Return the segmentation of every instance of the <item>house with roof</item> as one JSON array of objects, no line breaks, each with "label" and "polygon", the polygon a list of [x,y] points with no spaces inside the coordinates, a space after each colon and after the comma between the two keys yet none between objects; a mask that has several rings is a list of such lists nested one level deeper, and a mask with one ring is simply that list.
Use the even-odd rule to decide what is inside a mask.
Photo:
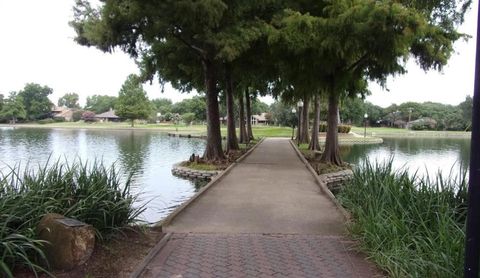
[{"label": "house with roof", "polygon": [[111,107],[110,110],[106,112],[99,114],[95,115],[95,119],[100,122],[117,122],[121,121],[121,118],[116,115],[114,110]]},{"label": "house with roof", "polygon": [[70,108],[64,106],[62,107],[58,106],[54,106],[51,111],[51,117],[55,119],[62,119],[66,121],[71,121],[73,120],[73,116],[74,110]]},{"label": "house with roof", "polygon": [[270,118],[268,113],[262,113],[259,115],[252,115],[251,118],[251,124],[254,125],[268,125]]}]

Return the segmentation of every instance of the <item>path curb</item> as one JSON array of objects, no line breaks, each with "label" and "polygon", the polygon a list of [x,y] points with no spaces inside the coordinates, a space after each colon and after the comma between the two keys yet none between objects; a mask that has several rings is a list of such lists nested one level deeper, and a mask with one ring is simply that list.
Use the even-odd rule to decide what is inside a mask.
[{"label": "path curb", "polygon": [[209,183],[203,187],[194,195],[187,201],[178,207],[167,216],[167,217],[153,226],[157,227],[161,227],[163,229],[167,225],[178,215],[182,212],[189,206],[197,199],[206,192],[212,187],[216,184],[240,162],[242,161],[254,150],[263,142],[264,138],[262,138],[259,142],[239,158],[223,171],[211,179]]},{"label": "path curb", "polygon": [[145,258],[143,260],[137,267],[134,272],[130,275],[130,278],[135,278],[140,277],[140,276],[144,271],[146,267],[152,260],[163,248],[169,240],[172,234],[171,233],[167,233],[149,252]]},{"label": "path curb", "polygon": [[345,220],[350,221],[351,219],[351,214],[344,208],[343,207],[338,200],[334,195],[328,188],[326,184],[320,179],[316,172],[305,158],[298,148],[292,140],[288,140],[294,149],[297,155],[301,160],[313,176],[317,184],[320,188],[327,196],[336,206],[342,214],[344,216]]}]

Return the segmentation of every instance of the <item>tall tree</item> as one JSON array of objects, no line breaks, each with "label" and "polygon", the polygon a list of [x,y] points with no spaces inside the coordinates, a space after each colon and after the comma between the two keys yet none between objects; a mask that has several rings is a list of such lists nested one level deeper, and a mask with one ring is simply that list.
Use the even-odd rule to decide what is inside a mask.
[{"label": "tall tree", "polygon": [[4,99],[4,95],[2,94],[0,94],[0,112],[2,108],[5,100]]},{"label": "tall tree", "polygon": [[[453,42],[462,36],[440,20],[430,20],[433,14],[440,12],[451,21],[457,20],[448,16],[449,10],[436,9],[433,13],[403,4],[397,1],[349,0],[323,1],[306,1],[312,5],[304,5],[298,11],[287,10],[276,24],[270,41],[281,44],[300,61],[305,62],[302,73],[307,76],[315,76],[316,80],[308,78],[328,94],[328,129],[325,150],[321,159],[327,163],[342,164],[339,152],[337,128],[339,100],[346,95],[362,95],[366,93],[367,80],[376,80],[382,85],[390,74],[400,74],[405,72],[405,61],[412,54],[423,69],[440,68],[446,63],[452,51]],[[441,5],[441,1],[435,1],[435,5]],[[404,1],[414,3],[418,1]]]},{"label": "tall tree", "polygon": [[8,98],[6,99],[2,108],[0,111],[0,117],[9,120],[14,124],[17,122],[17,119],[22,118],[26,118],[26,112],[24,106],[24,101],[22,97],[18,94],[15,92],[11,92]]},{"label": "tall tree", "polygon": [[131,122],[131,126],[134,127],[134,119],[146,119],[150,115],[152,107],[150,101],[149,101],[145,91],[144,91],[137,75],[132,75],[128,76],[119,93],[118,99],[115,107],[115,111],[116,115],[122,118],[129,119]]},{"label": "tall tree", "polygon": [[93,95],[88,97],[87,96],[85,110],[92,111],[98,114],[106,112],[114,108],[117,100],[117,96],[99,95]]},{"label": "tall tree", "polygon": [[226,85],[225,86],[227,114],[227,140],[226,149],[227,153],[232,151],[239,150],[239,146],[238,141],[236,134],[235,120],[234,111],[234,88],[232,77],[232,72],[231,65],[227,63],[224,67],[225,69],[225,81]]},{"label": "tall tree", "polygon": [[314,97],[314,118],[312,130],[311,141],[310,139],[309,149],[317,151],[320,150],[319,135],[320,115],[320,94],[316,94]]},{"label": "tall tree", "polygon": [[76,93],[68,93],[58,99],[58,106],[64,106],[70,108],[79,108],[79,95]]},{"label": "tall tree", "polygon": [[17,94],[22,97],[27,116],[28,119],[32,120],[41,119],[47,117],[50,113],[51,109],[53,105],[48,96],[52,94],[53,90],[47,86],[42,86],[38,84],[32,83],[25,84],[25,88]]},{"label": "tall tree", "polygon": [[243,144],[248,142],[247,137],[247,133],[245,115],[245,109],[244,100],[244,96],[242,93],[238,95],[239,115],[240,118],[239,123],[239,134],[240,132],[239,142]]}]

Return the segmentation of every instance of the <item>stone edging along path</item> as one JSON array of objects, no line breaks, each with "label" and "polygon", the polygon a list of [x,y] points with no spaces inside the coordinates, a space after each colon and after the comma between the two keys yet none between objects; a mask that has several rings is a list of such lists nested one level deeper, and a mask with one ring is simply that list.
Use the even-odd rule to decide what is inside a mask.
[{"label": "stone edging along path", "polygon": [[187,201],[173,211],[164,219],[155,225],[157,227],[162,227],[167,225],[182,211],[213,186],[217,183],[239,162],[243,160],[261,143],[265,140],[263,138],[255,145],[239,158],[224,170],[219,172],[216,176],[213,176],[211,180],[208,184],[203,187],[194,195]]},{"label": "stone edging along path", "polygon": [[295,143],[291,140],[290,139],[290,143],[294,149],[297,155],[314,177],[317,184],[320,188],[325,194],[336,206],[342,214],[344,216],[345,220],[350,221],[351,219],[351,215],[340,203],[329,188],[328,187],[326,182],[320,178],[320,177],[312,167],[298,148]]},{"label": "stone edging along path", "polygon": [[211,171],[205,170],[196,170],[181,166],[179,162],[178,164],[173,165],[172,169],[171,171],[173,175],[179,176],[183,178],[191,179],[210,180],[215,176],[216,176],[222,172],[221,170],[215,170]]},{"label": "stone edging along path", "polygon": [[[197,199],[220,181],[226,174],[230,172],[232,168],[236,166],[236,164],[242,161],[259,145],[263,142],[264,138],[263,138],[244,154],[223,171],[222,171],[217,175],[212,177],[211,181],[203,187],[194,195],[187,201],[178,207],[173,211],[164,219],[158,223],[153,226],[158,227],[163,230],[163,227],[169,224],[173,219],[190,205]],[[134,272],[129,277],[133,278],[141,277],[140,276],[145,268],[155,256],[166,244],[171,237],[171,233],[167,233],[149,252],[142,262],[138,265]]]}]

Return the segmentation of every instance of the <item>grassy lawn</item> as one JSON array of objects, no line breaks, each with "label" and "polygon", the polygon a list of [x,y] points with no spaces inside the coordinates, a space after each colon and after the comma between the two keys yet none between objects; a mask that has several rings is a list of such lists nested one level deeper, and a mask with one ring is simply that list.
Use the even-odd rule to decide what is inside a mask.
[{"label": "grassy lawn", "polygon": [[[131,128],[129,123],[125,122],[117,123],[94,123],[72,122],[61,122],[63,123],[40,124],[33,123],[31,124],[17,124],[16,127],[31,128],[58,128],[81,129],[124,129],[147,130],[153,130],[171,133],[177,133],[196,135],[206,135],[206,125],[192,125],[188,126],[183,124],[176,125],[170,124],[136,124],[134,128]],[[256,126],[252,128],[255,138],[270,137],[291,137],[292,131],[291,127],[263,126]],[[222,136],[226,136],[227,131],[225,126],[221,126],[221,130]],[[237,137],[239,132],[237,128]]]},{"label": "grassy lawn", "polygon": [[[367,127],[366,131],[368,136],[384,137],[393,136],[391,137],[400,136],[408,136],[429,137],[468,137],[472,134],[470,132],[458,131],[415,131],[404,129],[399,128],[379,127]],[[364,127],[352,127],[351,131],[360,135],[364,135]]]}]

